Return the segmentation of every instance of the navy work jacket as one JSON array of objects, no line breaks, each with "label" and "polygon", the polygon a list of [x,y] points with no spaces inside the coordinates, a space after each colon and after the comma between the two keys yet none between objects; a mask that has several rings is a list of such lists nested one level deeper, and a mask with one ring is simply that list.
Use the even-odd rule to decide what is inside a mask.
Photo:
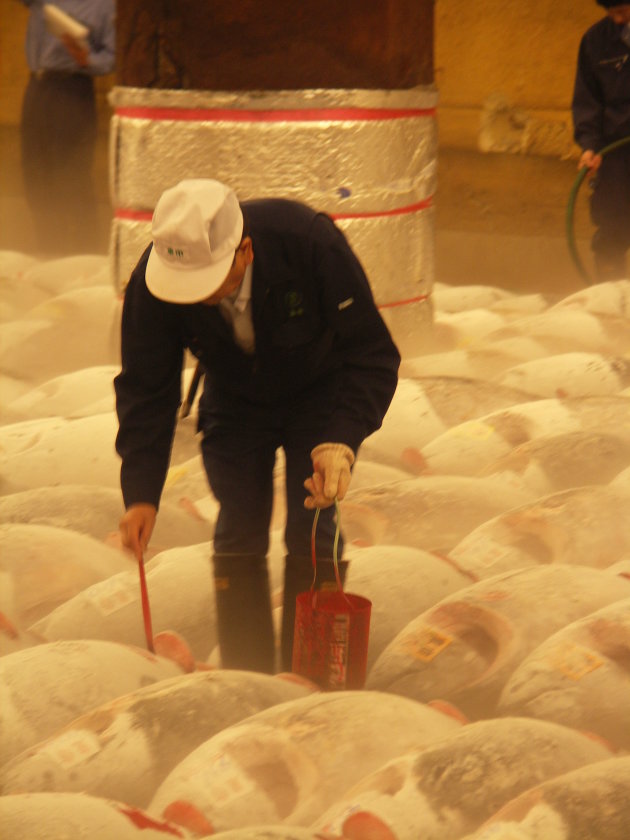
[{"label": "navy work jacket", "polygon": [[252,311],[256,352],[247,355],[234,340],[232,330],[216,305],[167,303],[152,296],[145,283],[145,269],[151,246],[146,250],[132,274],[125,293],[122,321],[122,370],[114,381],[119,425],[115,446],[122,459],[121,482],[125,505],[141,502],[158,504],[167,471],[178,408],[181,402],[181,375],[186,347],[200,360],[205,370],[204,389],[200,403],[207,413],[227,403],[249,409],[283,407],[334,378],[334,404],[320,441],[344,442],[356,452],[363,439],[379,427],[395,391],[400,355],[376,306],[364,270],[343,235],[328,216],[283,198],[243,202],[253,244]]},{"label": "navy work jacket", "polygon": [[610,143],[630,135],[630,48],[621,38],[622,28],[607,16],[591,27],[584,35],[580,44],[572,105],[575,140],[583,150],[593,150],[597,152]]}]

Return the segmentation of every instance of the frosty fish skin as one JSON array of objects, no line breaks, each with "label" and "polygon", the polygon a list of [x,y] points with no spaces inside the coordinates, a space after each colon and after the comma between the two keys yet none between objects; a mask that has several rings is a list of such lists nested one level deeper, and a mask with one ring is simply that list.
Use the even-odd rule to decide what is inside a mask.
[{"label": "frosty fish skin", "polygon": [[627,659],[630,652],[630,599],[626,597],[560,629],[530,653],[509,678],[499,698],[498,711],[502,715],[518,714],[556,722],[598,734],[620,749],[630,750],[630,674],[627,667]]},{"label": "frosty fish skin", "polygon": [[200,814],[216,832],[247,825],[279,823],[307,826],[332,804],[340,791],[383,763],[407,750],[432,742],[459,728],[461,724],[453,718],[414,701],[377,692],[345,691],[313,695],[278,705],[225,729],[192,752],[171,772],[159,787],[148,809],[150,813],[176,821]]},{"label": "frosty fish skin", "polygon": [[3,581],[0,591],[0,609],[19,627],[24,629],[92,584],[106,579],[116,573],[131,569],[131,564],[128,556],[85,534],[51,526],[17,523],[0,524],[0,571]]},{"label": "frosty fish skin", "polygon": [[559,628],[599,608],[630,595],[630,580],[604,570],[558,564],[549,566],[526,568],[488,578],[448,596],[407,625],[387,647],[369,672],[366,684],[369,689],[392,692],[426,702],[435,699],[448,700],[472,719],[494,716],[500,693],[507,680],[529,652]]},{"label": "frosty fish skin", "polygon": [[19,754],[0,771],[0,789],[3,795],[11,793],[45,791],[85,792],[107,798],[120,800],[138,807],[146,807],[160,784],[173,767],[201,743],[225,728],[270,706],[308,695],[311,691],[306,686],[268,675],[242,671],[219,670],[183,674],[133,691],[99,706],[77,718],[54,735]]},{"label": "frosty fish skin", "polygon": [[509,840],[516,837],[520,840],[539,840],[549,838],[555,840],[573,840],[577,838],[597,838],[603,840],[627,840],[630,821],[630,757],[617,757],[587,765],[550,780],[523,793],[504,806],[474,834],[468,835],[461,840]]},{"label": "frosty fish skin", "polygon": [[493,575],[527,566],[557,563],[605,568],[612,566],[630,553],[630,518],[626,515],[630,507],[630,487],[624,487],[620,481],[609,485],[579,487],[544,496],[529,504],[515,508],[486,521],[474,529],[449,551],[449,556],[459,569],[477,579],[484,579]]},{"label": "frosty fish skin", "polygon": [[0,660],[0,682],[3,702],[0,707],[0,739],[2,743],[2,763],[6,762],[23,750],[50,735],[82,713],[108,700],[138,688],[183,673],[173,662],[153,655],[142,649],[111,642],[78,640],[43,644],[3,656]]},{"label": "frosty fish skin", "polygon": [[80,793],[25,793],[0,797],[0,836],[14,840],[59,840],[66,837],[75,840],[169,840],[191,840],[195,836],[165,820],[157,820],[141,810],[133,808],[124,802],[116,802]]},{"label": "frosty fish skin", "polygon": [[448,551],[474,528],[494,516],[533,499],[533,494],[512,483],[496,477],[477,479],[468,476],[446,475],[431,475],[418,477],[364,489],[349,490],[341,505],[344,533],[348,541],[358,540],[367,545],[384,544],[404,545],[430,551]]},{"label": "frosty fish skin", "polygon": [[370,820],[386,827],[395,838],[420,837],[424,840],[457,840],[465,833],[475,829],[512,798],[537,784],[584,765],[612,757],[606,747],[586,735],[563,726],[521,717],[506,717],[471,723],[436,743],[393,760],[363,779],[340,798],[314,825],[326,835],[337,837],[356,836],[350,831],[362,816],[368,837]]}]

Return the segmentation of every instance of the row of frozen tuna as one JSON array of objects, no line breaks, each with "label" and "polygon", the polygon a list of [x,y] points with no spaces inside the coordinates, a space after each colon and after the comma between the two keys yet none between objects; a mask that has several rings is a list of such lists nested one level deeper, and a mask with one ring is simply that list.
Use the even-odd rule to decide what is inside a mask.
[{"label": "row of frozen tuna", "polygon": [[[364,444],[341,514],[351,560],[347,588],[372,600],[367,690],[330,696],[296,681],[217,669],[215,614],[208,561],[216,504],[208,492],[191,417],[180,422],[147,574],[155,631],[175,631],[184,641],[176,661],[146,653],[136,568],[118,547],[114,529],[121,511],[111,379],[117,369],[117,321],[121,306],[108,283],[104,258],[84,257],[39,264],[19,254],[0,254],[1,385],[10,398],[3,403],[0,549],[2,633],[0,739],[5,745],[0,773],[0,834],[18,838],[40,836],[183,836],[381,838],[576,837],[579,824],[589,837],[624,837],[629,817],[630,681],[630,516],[629,281],[604,284],[558,301],[483,287],[435,288],[435,330],[418,344],[418,356],[403,359],[400,384],[384,426]],[[270,569],[277,604],[282,602],[282,502],[274,512]],[[279,457],[276,480],[281,488],[283,465]]]}]

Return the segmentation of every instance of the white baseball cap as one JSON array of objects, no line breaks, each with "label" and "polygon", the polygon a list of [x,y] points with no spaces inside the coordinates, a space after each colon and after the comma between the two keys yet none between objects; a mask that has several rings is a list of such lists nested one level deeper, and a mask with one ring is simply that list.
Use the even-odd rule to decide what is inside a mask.
[{"label": "white baseball cap", "polygon": [[150,292],[159,299],[177,303],[196,303],[213,294],[226,279],[242,237],[243,217],[237,197],[233,190],[220,182],[209,179],[188,179],[165,191],[157,202],[152,219],[152,234],[153,244],[146,267],[146,283]]}]

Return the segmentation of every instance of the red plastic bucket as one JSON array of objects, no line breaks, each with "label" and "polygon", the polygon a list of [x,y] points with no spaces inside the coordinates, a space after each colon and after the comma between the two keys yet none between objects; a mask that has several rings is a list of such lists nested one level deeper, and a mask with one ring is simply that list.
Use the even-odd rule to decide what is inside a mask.
[{"label": "red plastic bucket", "polygon": [[310,590],[297,595],[292,668],[293,672],[308,678],[325,690],[360,689],[365,685],[371,604],[367,598],[337,590]]},{"label": "red plastic bucket", "polygon": [[[337,545],[339,533],[339,507],[337,503],[337,531],[333,553],[338,589],[309,590],[297,595],[292,664],[292,671],[311,680],[325,690],[362,689],[366,678],[371,602],[364,597],[343,591],[337,563]],[[316,570],[315,543],[315,532],[319,511],[315,515],[311,545],[313,565]]]}]

